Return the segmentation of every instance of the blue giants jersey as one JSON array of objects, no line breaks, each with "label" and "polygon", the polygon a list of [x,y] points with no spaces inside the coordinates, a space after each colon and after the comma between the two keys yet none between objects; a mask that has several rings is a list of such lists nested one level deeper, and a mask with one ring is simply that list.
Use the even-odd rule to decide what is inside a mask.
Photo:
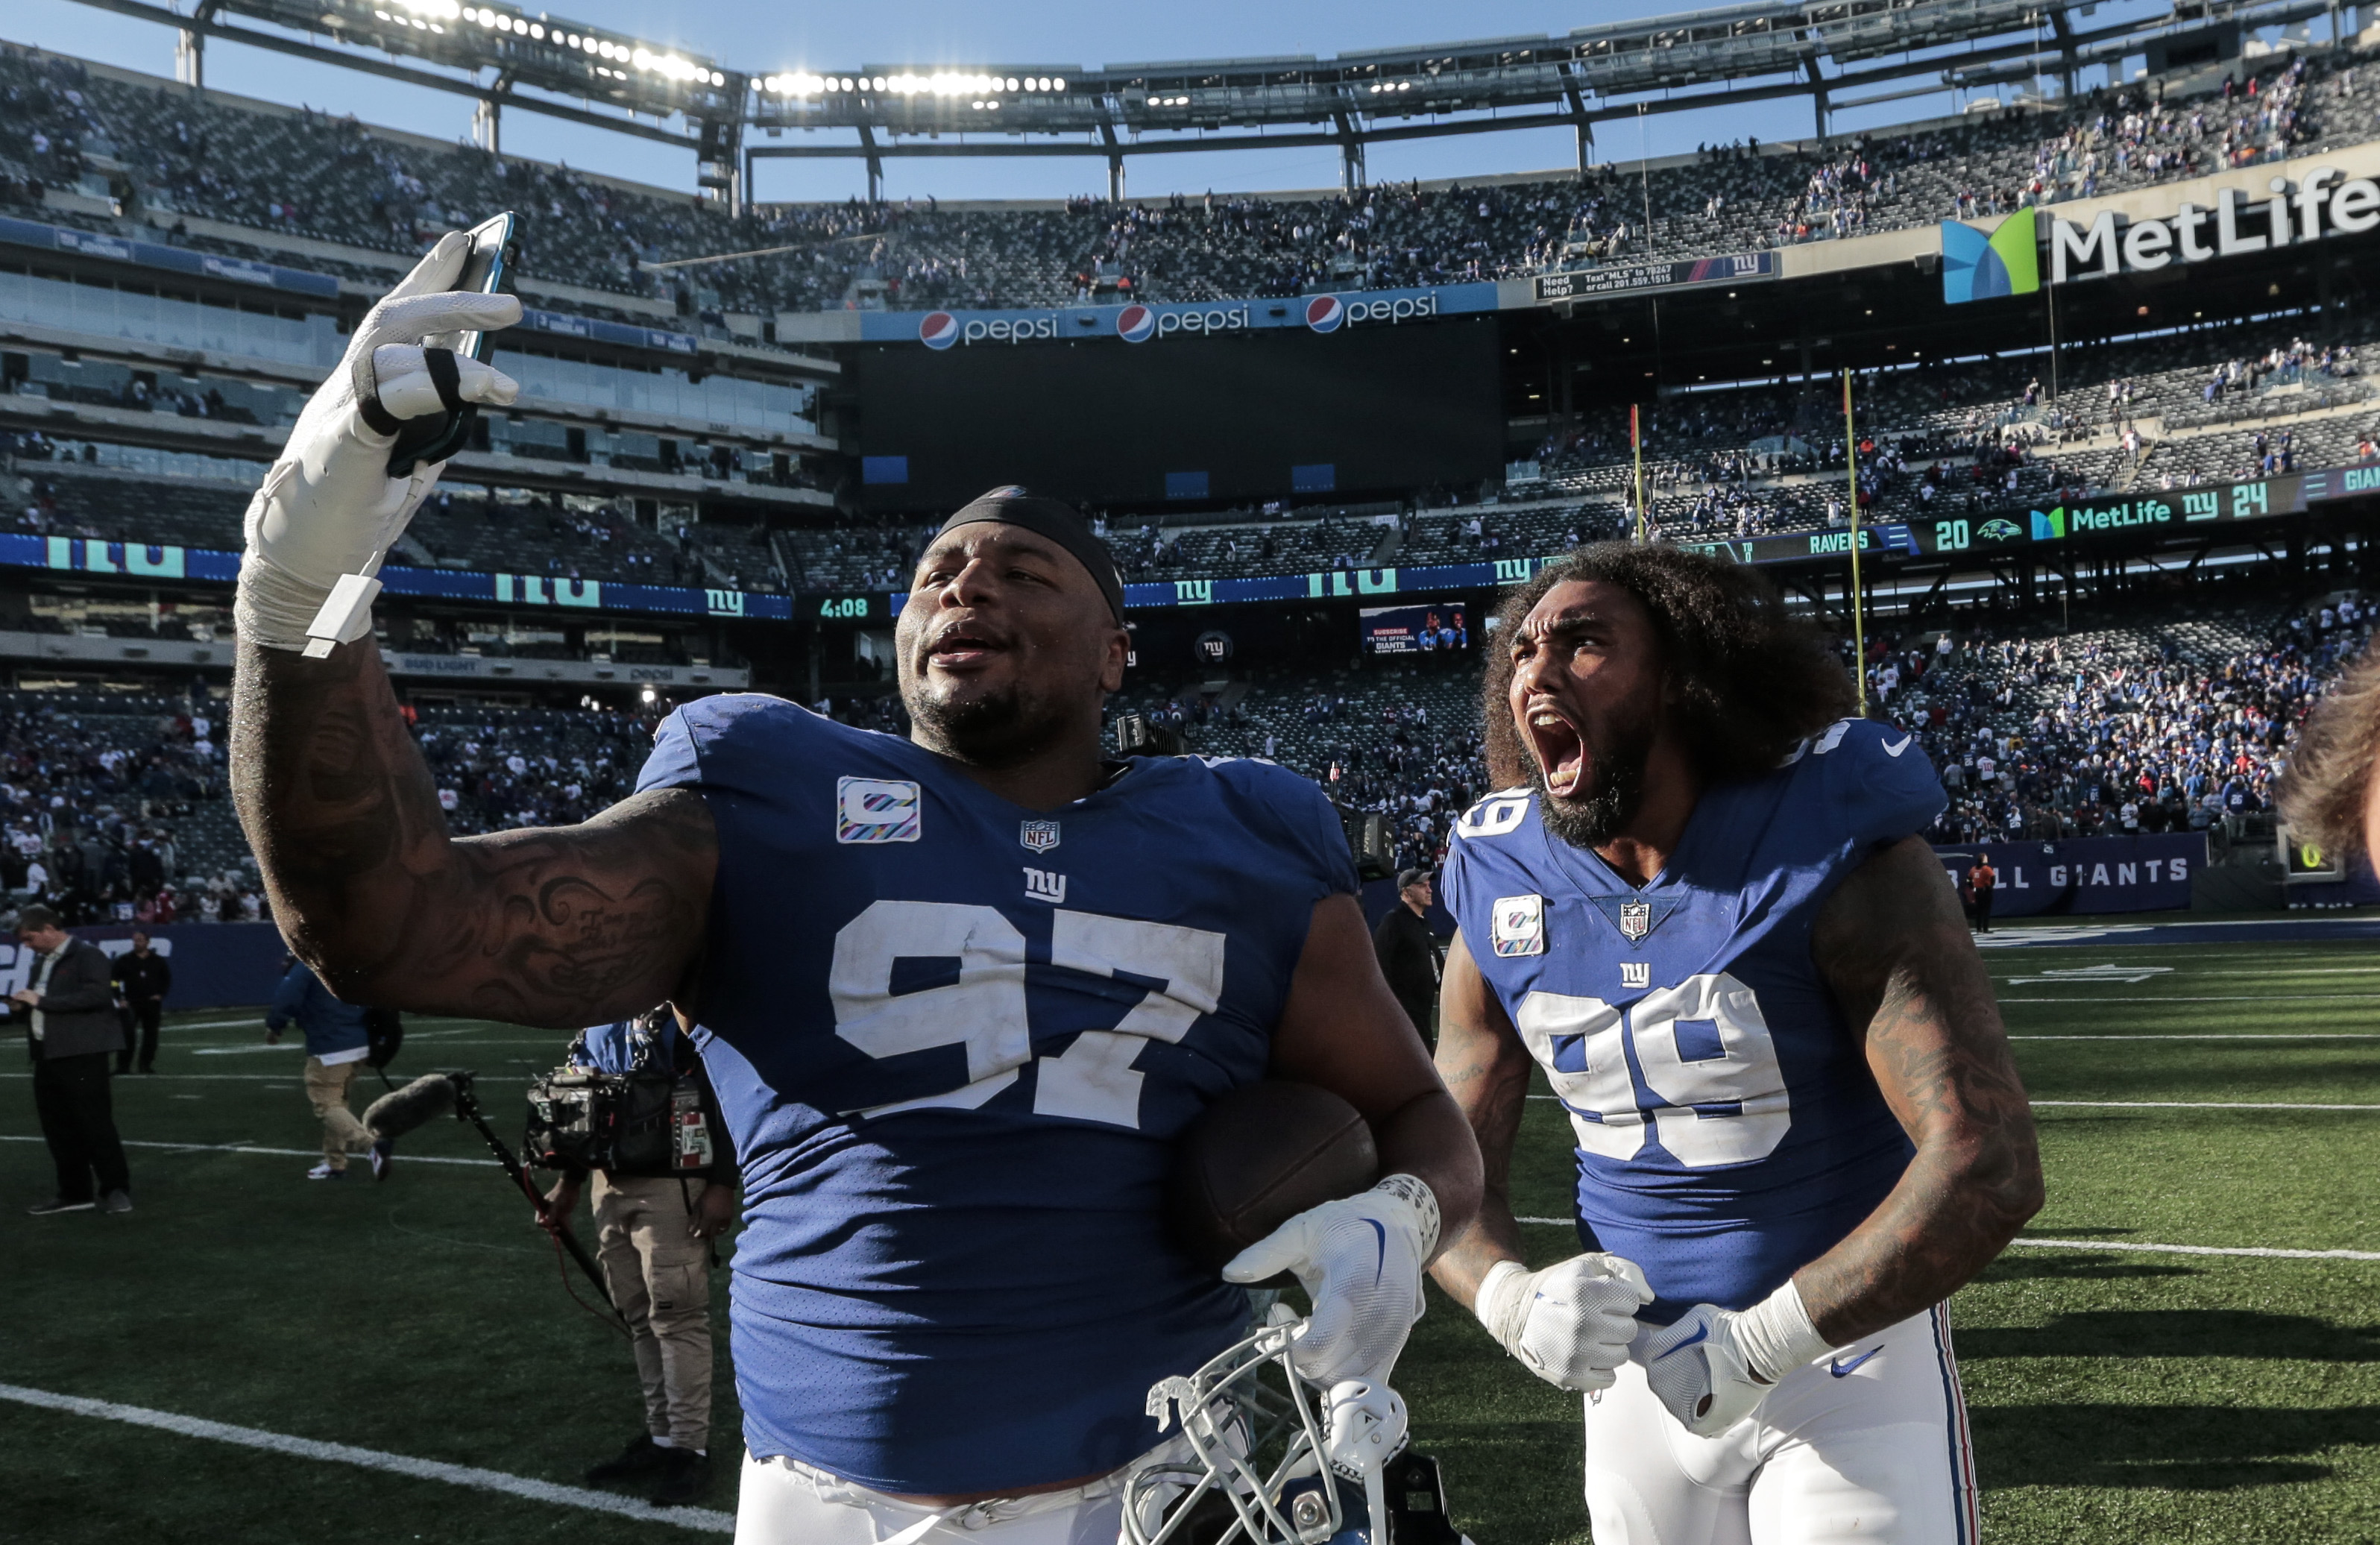
[{"label": "blue giants jersey", "polygon": [[906,740],[843,726],[776,699],[735,694],[702,700],[665,721],[639,786],[698,789],[716,821],[720,854],[694,1031],[739,1159],[749,1225],[735,1255],[734,1351],[750,1453],[789,1456],[880,1490],[943,1495],[1038,1485],[1116,1468],[1159,1441],[1145,1398],[1159,1379],[1191,1371],[1233,1340],[1248,1316],[1245,1293],[1196,1269],[1167,1242],[1161,1204],[1172,1138],[1212,1099],[1261,1077],[1316,901],[1356,885],[1339,818],[1311,784],[1264,763],[1140,760],[1090,797],[1050,812],[1011,805]]},{"label": "blue giants jersey", "polygon": [[1706,790],[1663,870],[1640,890],[1621,879],[1595,854],[1548,833],[1529,790],[1490,796],[1461,818],[1444,871],[1446,899],[1474,959],[1570,1114],[1577,1141],[1579,1231],[1587,1246],[1637,1260],[1658,1296],[1642,1317],[1667,1324],[1697,1302],[1740,1309],[1758,1301],[1864,1221],[1897,1182],[1912,1151],[1809,953],[1812,924],[1837,885],[1878,846],[1922,831],[1946,803],[1930,764],[1910,736],[1867,721],[1840,722],[1765,777]]}]

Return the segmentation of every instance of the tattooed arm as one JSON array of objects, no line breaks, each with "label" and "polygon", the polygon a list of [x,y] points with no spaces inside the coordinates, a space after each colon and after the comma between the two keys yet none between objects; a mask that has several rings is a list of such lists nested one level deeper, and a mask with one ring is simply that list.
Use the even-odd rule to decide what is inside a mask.
[{"label": "tattooed arm", "polygon": [[1500,1260],[1524,1261],[1520,1235],[1510,1200],[1511,1164],[1534,1062],[1458,933],[1450,948],[1440,991],[1439,1034],[1436,1056],[1438,1072],[1473,1128],[1484,1164],[1486,1187],[1477,1212],[1469,1224],[1451,1234],[1431,1271],[1441,1287],[1468,1307],[1474,1304],[1481,1281]]},{"label": "tattooed arm", "polygon": [[1927,845],[1914,836],[1878,852],[1851,876],[1824,907],[1813,931],[1812,954],[1864,1049],[1878,1087],[1917,1149],[1895,1189],[1860,1226],[1794,1278],[1813,1323],[1830,1344],[1846,1345],[1942,1301],[1995,1259],[2043,1202],[2043,1184],[2033,1121],[1982,962],[1968,933],[1948,876]]},{"label": "tattooed arm", "polygon": [[629,1016],[685,992],[700,945],[716,860],[715,829],[699,794],[668,789],[635,796],[579,826],[451,838],[431,773],[401,716],[376,646],[369,637],[320,661],[242,642],[238,649],[230,760],[234,791],[279,922],[291,946],[340,998],[413,1011],[485,1016],[526,1025],[573,1028]]}]

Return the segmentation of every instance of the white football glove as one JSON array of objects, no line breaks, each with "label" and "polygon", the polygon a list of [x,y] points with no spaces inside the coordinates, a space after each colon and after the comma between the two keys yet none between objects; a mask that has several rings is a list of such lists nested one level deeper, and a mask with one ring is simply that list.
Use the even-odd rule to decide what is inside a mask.
[{"label": "white football glove", "polygon": [[[417,465],[406,478],[392,478],[385,469],[401,421],[447,410],[455,402],[507,405],[518,398],[518,384],[498,371],[446,348],[461,332],[505,327],[520,320],[520,304],[515,297],[448,290],[461,272],[469,246],[465,234],[451,232],[362,320],[341,363],[311,397],[245,515],[246,549],[234,615],[239,636],[265,647],[319,654],[370,631],[370,602],[380,587],[372,576],[443,470],[443,463]],[[445,391],[438,383],[450,360],[455,370]]]},{"label": "white football glove", "polygon": [[1368,1192],[1309,1209],[1233,1258],[1221,1272],[1226,1281],[1254,1284],[1286,1270],[1294,1273],[1313,1302],[1313,1313],[1293,1341],[1292,1362],[1301,1375],[1326,1388],[1354,1379],[1386,1387],[1390,1369],[1424,1308],[1422,1270],[1436,1249],[1439,1222],[1439,1206],[1427,1185],[1413,1175],[1390,1174]]},{"label": "white football glove", "polygon": [[1639,1266],[1619,1256],[1588,1252],[1535,1272],[1513,1261],[1499,1261],[1480,1283],[1474,1311],[1491,1335],[1535,1373],[1558,1388],[1575,1393],[1609,1388],[1639,1328],[1634,1311],[1656,1297]]},{"label": "white football glove", "polygon": [[1782,1376],[1835,1350],[1813,1326],[1796,1285],[1790,1280],[1768,1297],[1746,1311],[1733,1311],[1700,1304],[1646,1343],[1643,1355],[1648,1385],[1666,1409],[1694,1435],[1714,1438],[1751,1415]]}]

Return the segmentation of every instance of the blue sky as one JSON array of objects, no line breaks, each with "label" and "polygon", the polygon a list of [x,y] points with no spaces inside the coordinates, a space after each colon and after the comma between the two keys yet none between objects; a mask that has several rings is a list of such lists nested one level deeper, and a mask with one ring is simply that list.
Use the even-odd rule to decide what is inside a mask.
[{"label": "blue sky", "polygon": [[[1335,53],[1462,39],[1560,33],[1592,21],[1676,12],[1681,6],[1630,0],[1560,5],[1539,0],[1481,0],[1461,7],[1410,0],[1368,0],[1363,6],[1288,0],[1211,0],[1167,7],[1119,6],[1109,0],[1038,0],[1025,6],[924,0],[870,6],[799,6],[739,0],[673,5],[613,0],[571,0],[566,15],[766,72],[795,68],[856,70],[862,63],[921,65],[1024,62],[1095,66],[1124,61]],[[470,100],[258,50],[214,43],[208,49],[208,85],[241,94],[354,112],[363,119],[446,139],[468,135]],[[63,0],[7,0],[0,37],[171,78],[174,35],[169,28]],[[1086,158],[889,161],[887,193],[949,198],[1058,197],[1104,187],[1103,163]],[[1131,163],[1131,194],[1330,187],[1338,179],[1334,150],[1149,156]],[[1567,129],[1473,135],[1372,147],[1372,178],[1439,177],[1568,167],[1575,156]],[[690,190],[692,157],[669,147],[516,111],[504,118],[505,150]],[[1801,138],[1812,132],[1807,103],[1791,99],[1650,117],[1641,141],[1655,155],[1691,149],[1700,140]],[[762,162],[759,199],[841,199],[866,190],[857,161]],[[1947,93],[1838,115],[1838,130],[1912,119],[1952,109]],[[1599,138],[1605,158],[1634,158],[1641,140],[1636,125],[1608,124]],[[2144,0],[2110,0],[2100,16],[2164,9]]]}]

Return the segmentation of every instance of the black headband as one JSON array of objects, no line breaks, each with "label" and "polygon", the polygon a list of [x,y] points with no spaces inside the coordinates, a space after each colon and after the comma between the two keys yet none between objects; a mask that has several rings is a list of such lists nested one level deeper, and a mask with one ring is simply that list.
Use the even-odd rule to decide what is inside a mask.
[{"label": "black headband", "polygon": [[1075,509],[1054,498],[1029,494],[1023,488],[1009,486],[992,490],[953,514],[937,533],[938,538],[959,527],[980,522],[1012,523],[1057,543],[1077,559],[1100,589],[1119,627],[1124,625],[1122,583],[1111,554]]}]

